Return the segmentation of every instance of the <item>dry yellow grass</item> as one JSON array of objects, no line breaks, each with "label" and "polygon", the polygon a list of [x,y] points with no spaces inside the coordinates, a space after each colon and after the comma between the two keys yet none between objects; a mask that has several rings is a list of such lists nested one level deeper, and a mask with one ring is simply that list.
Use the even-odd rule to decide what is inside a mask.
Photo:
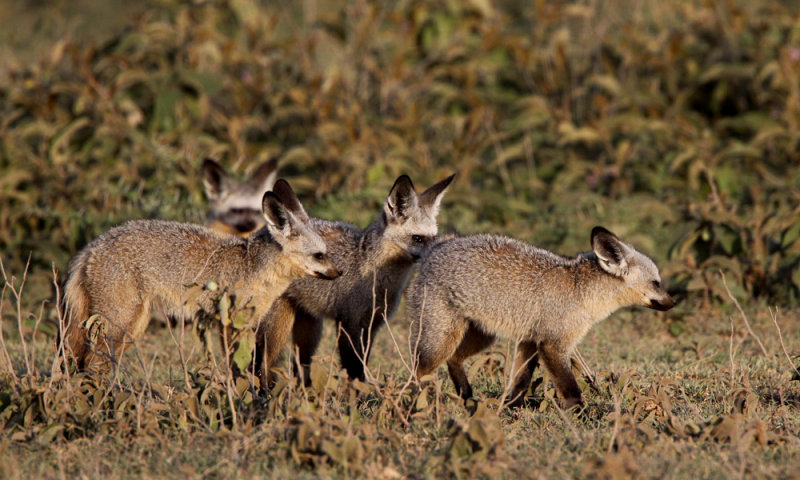
[{"label": "dry yellow grass", "polygon": [[[793,380],[800,350],[797,301],[800,295],[800,44],[797,12],[780,2],[492,2],[296,2],[288,8],[267,1],[157,2],[126,29],[88,31],[51,44],[47,31],[29,38],[43,56],[5,64],[0,82],[0,257],[8,275],[0,297],[0,477],[309,477],[430,478],[434,477],[791,478],[800,470],[800,382]],[[483,400],[471,416],[455,396],[444,370],[418,388],[409,379],[406,319],[402,310],[378,336],[369,367],[375,384],[351,384],[337,366],[333,324],[328,324],[309,390],[294,384],[284,361],[281,380],[269,399],[254,394],[248,381],[234,383],[191,334],[155,325],[112,378],[51,375],[58,315],[53,305],[53,267],[63,273],[70,257],[100,232],[131,217],[201,221],[204,209],[198,164],[207,155],[240,172],[274,156],[312,215],[366,225],[376,214],[393,178],[404,172],[423,185],[458,170],[440,216],[444,230],[505,233],[567,255],[588,248],[588,233],[595,223],[608,226],[654,258],[679,305],[668,313],[621,311],[593,329],[579,348],[598,378],[594,388],[582,383],[589,405],[581,417],[559,410],[548,380],[531,392],[525,410],[498,411],[511,346],[503,345],[475,358],[468,374]],[[5,24],[33,25],[44,13],[16,6]],[[5,50],[21,44],[4,29]],[[93,25],[71,16],[62,25]]]}]

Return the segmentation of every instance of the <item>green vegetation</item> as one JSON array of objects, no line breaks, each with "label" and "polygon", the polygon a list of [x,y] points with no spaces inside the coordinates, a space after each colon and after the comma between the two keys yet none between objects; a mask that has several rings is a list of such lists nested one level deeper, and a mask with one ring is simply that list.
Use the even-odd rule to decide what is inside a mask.
[{"label": "green vegetation", "polygon": [[[0,477],[279,476],[460,477],[790,477],[800,470],[800,382],[796,382],[800,337],[800,14],[786,2],[639,2],[631,0],[560,2],[503,0],[366,2],[329,0],[290,2],[156,0],[125,29],[102,25],[71,40],[53,41],[47,29],[29,45],[48,45],[40,59],[4,63],[0,83],[0,256],[5,272],[0,307]],[[511,346],[500,344],[474,361],[468,373],[483,401],[471,417],[456,397],[444,370],[415,390],[409,381],[407,327],[403,309],[378,336],[370,367],[374,384],[352,384],[339,369],[334,350],[336,333],[330,324],[307,390],[294,383],[285,360],[269,401],[255,394],[247,378],[232,380],[215,343],[195,340],[191,324],[172,328],[156,321],[113,378],[51,376],[58,313],[54,307],[53,269],[61,280],[70,257],[108,227],[132,218],[164,218],[201,222],[205,206],[198,167],[205,156],[242,172],[273,156],[311,214],[366,225],[376,214],[395,177],[406,172],[421,186],[458,171],[440,215],[444,231],[505,233],[567,255],[588,249],[591,226],[604,225],[655,259],[668,287],[682,303],[670,312],[622,311],[591,331],[580,347],[584,358],[598,372],[595,385],[582,384],[589,405],[581,417],[559,410],[549,381],[532,391],[528,409],[498,412]],[[13,9],[23,27],[45,6]],[[27,42],[5,36],[4,53]]]}]

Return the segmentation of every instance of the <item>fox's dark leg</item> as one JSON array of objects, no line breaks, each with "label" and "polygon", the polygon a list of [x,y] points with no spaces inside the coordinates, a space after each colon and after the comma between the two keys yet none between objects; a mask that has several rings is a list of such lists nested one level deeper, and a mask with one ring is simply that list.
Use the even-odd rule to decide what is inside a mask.
[{"label": "fox's dark leg", "polygon": [[338,324],[342,330],[338,335],[338,350],[342,367],[347,371],[349,378],[354,379],[365,380],[365,375],[364,368],[367,361],[369,352],[367,346],[369,342],[369,334],[367,329],[363,329],[359,326],[340,321]]},{"label": "fox's dark leg", "polygon": [[295,309],[291,302],[283,297],[279,297],[273,304],[268,312],[259,322],[256,332],[255,361],[255,374],[259,377],[262,391],[266,391],[273,381],[270,377],[270,370],[277,361],[287,341],[293,326],[295,314]]},{"label": "fox's dark leg", "polygon": [[298,308],[296,312],[292,334],[293,338],[293,343],[297,349],[297,358],[292,354],[292,364],[294,369],[295,375],[302,378],[305,386],[311,386],[310,369],[313,357],[321,340],[323,325],[322,319],[317,318],[302,309]]},{"label": "fox's dark leg", "polygon": [[531,379],[539,361],[537,354],[537,343],[532,342],[522,342],[518,345],[517,352],[513,367],[513,382],[511,391],[507,401],[508,407],[520,407],[523,403],[525,394],[530,386]]},{"label": "fox's dark leg", "polygon": [[463,362],[468,358],[490,346],[494,342],[495,337],[484,333],[477,328],[470,322],[466,332],[455,351],[447,362],[448,371],[453,382],[456,390],[460,397],[466,401],[473,397],[473,392],[468,380],[464,367]]},{"label": "fox's dark leg", "polygon": [[340,319],[337,324],[344,330],[339,333],[338,349],[342,366],[347,372],[351,379],[365,380],[364,370],[375,342],[375,335],[385,321],[385,314],[383,308],[378,308],[374,314],[361,323],[354,319]]},{"label": "fox's dark leg", "polygon": [[552,344],[540,344],[539,349],[543,362],[553,377],[554,382],[562,397],[566,408],[583,405],[583,400],[581,392],[572,370],[571,365],[571,356],[556,345]]}]

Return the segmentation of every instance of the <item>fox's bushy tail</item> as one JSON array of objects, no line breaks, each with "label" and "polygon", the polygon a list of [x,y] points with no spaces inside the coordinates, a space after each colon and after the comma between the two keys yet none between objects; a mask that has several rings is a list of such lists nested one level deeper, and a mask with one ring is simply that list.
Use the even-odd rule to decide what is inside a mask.
[{"label": "fox's bushy tail", "polygon": [[[86,277],[86,268],[90,256],[89,252],[84,251],[79,253],[74,259],[69,269],[67,280],[64,287],[61,308],[64,325],[58,330],[64,334],[64,347],[65,360],[70,358],[76,361],[79,369],[83,369],[85,359],[89,351],[88,338],[83,328],[83,324],[89,316],[89,297],[85,287]],[[59,334],[57,348],[61,349],[61,339]]]}]

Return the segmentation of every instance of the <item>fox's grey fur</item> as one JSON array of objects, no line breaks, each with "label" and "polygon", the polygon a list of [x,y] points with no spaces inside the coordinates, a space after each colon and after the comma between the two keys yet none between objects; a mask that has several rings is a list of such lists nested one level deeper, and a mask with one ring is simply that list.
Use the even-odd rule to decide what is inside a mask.
[{"label": "fox's grey fur", "polygon": [[206,219],[206,225],[216,230],[240,236],[245,237],[261,229],[265,224],[265,220],[261,206],[264,193],[271,190],[276,181],[277,173],[277,159],[272,159],[261,164],[250,176],[246,181],[239,182],[234,179],[214,160],[205,159],[202,166],[203,184],[206,195],[209,201],[209,212]]},{"label": "fox's grey fur", "polygon": [[639,305],[660,310],[669,310],[675,303],[662,285],[658,270],[653,261],[602,227],[594,227],[591,236],[593,251],[569,258],[509,238],[489,235],[460,237],[434,245],[419,266],[419,272],[409,289],[407,296],[412,345],[417,344],[418,377],[429,374],[445,361],[458,393],[466,400],[473,396],[463,365],[464,360],[487,347],[498,337],[512,339],[519,343],[513,370],[514,378],[509,398],[511,405],[520,405],[539,360],[543,360],[567,406],[583,404],[582,395],[570,366],[572,353],[591,326],[622,307]]},{"label": "fox's grey fur", "polygon": [[[194,301],[187,301],[186,284],[203,285],[212,280],[237,297],[239,304],[253,306],[255,319],[264,315],[278,296],[297,278],[312,276],[335,278],[339,273],[334,263],[328,259],[326,243],[309,225],[308,217],[287,182],[280,180],[275,184],[274,191],[265,193],[261,204],[267,226],[246,240],[201,226],[159,220],[134,220],[109,230],[86,246],[71,262],[64,292],[65,335],[67,354],[75,359],[80,369],[105,370],[109,368],[109,361],[118,359],[128,346],[142,335],[151,317],[151,310],[157,309],[174,318],[190,318],[201,310],[213,311],[212,292],[205,291]],[[90,343],[86,323],[91,318],[105,330],[94,349]]]},{"label": "fox's grey fur", "polygon": [[304,278],[293,282],[282,297],[278,299],[262,322],[257,333],[258,348],[262,359],[259,363],[262,380],[280,352],[263,348],[264,344],[281,346],[292,332],[307,383],[311,358],[319,344],[323,318],[335,319],[343,331],[339,337],[338,348],[342,364],[351,378],[364,379],[364,364],[368,360],[370,340],[379,326],[393,314],[414,264],[425,253],[437,234],[437,216],[442,198],[454,175],[435,184],[421,194],[417,194],[409,177],[404,175],[396,180],[385,202],[379,219],[364,230],[345,223],[311,218],[311,227],[326,240],[330,258],[344,273],[334,282],[322,282]]}]

